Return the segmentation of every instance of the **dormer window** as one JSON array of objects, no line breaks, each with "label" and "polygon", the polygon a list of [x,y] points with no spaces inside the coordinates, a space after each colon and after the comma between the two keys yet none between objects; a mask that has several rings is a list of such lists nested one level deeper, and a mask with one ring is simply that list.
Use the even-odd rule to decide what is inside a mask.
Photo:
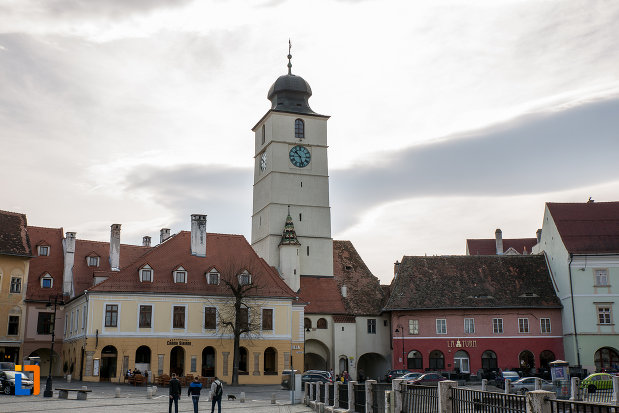
[{"label": "dormer window", "polygon": [[239,285],[247,285],[251,284],[251,275],[248,271],[244,271],[244,272],[238,275],[238,279]]},{"label": "dormer window", "polygon": [[87,262],[89,267],[98,267],[99,265],[99,257],[97,256],[91,256],[87,257]]},{"label": "dormer window", "polygon": [[295,138],[300,139],[304,139],[304,121],[301,119],[296,119],[295,122]]},{"label": "dormer window", "polygon": [[53,284],[53,277],[49,274],[45,274],[41,279],[41,288],[52,288]]},{"label": "dormer window", "polygon": [[220,275],[216,269],[212,269],[211,271],[206,274],[207,284],[212,285],[218,285],[220,280]]},{"label": "dormer window", "polygon": [[41,256],[49,256],[49,246],[46,246],[42,245],[38,247],[38,255]]},{"label": "dormer window", "polygon": [[139,271],[140,281],[143,282],[153,282],[153,271],[151,267],[148,265],[143,266]]},{"label": "dormer window", "polygon": [[173,274],[174,282],[177,283],[186,283],[187,281],[187,272],[181,267],[179,267]]}]

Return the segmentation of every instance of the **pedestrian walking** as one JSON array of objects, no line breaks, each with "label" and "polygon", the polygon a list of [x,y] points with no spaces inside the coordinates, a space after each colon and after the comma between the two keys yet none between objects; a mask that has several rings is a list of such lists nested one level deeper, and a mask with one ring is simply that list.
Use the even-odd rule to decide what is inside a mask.
[{"label": "pedestrian walking", "polygon": [[172,376],[169,383],[169,413],[172,413],[172,405],[174,402],[175,408],[175,413],[178,413],[178,401],[181,394],[181,385],[174,372]]},{"label": "pedestrian walking", "polygon": [[198,403],[202,387],[202,383],[199,381],[199,377],[196,376],[193,381],[188,388],[188,396],[191,397],[193,403],[194,409],[194,413],[198,413]]},{"label": "pedestrian walking", "polygon": [[211,413],[214,413],[215,404],[218,403],[218,413],[221,413],[221,401],[223,393],[223,385],[216,376],[215,379],[211,386],[211,396],[212,404]]}]

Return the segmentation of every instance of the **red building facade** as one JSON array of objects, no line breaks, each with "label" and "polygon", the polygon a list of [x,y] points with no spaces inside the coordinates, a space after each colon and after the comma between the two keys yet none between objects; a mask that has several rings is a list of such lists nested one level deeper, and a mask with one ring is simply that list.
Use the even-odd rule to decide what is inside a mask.
[{"label": "red building facade", "polygon": [[448,371],[475,374],[480,370],[520,370],[528,374],[548,369],[548,362],[564,357],[562,336],[561,305],[554,292],[550,274],[543,256],[497,256],[404,257],[396,270],[391,295],[386,307],[391,313],[393,367],[419,371]]}]

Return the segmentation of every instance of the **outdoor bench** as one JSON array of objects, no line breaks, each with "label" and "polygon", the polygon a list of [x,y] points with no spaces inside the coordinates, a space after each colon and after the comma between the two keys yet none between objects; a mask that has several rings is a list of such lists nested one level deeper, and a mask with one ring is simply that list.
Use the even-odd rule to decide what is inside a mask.
[{"label": "outdoor bench", "polygon": [[87,400],[87,393],[91,392],[93,390],[87,389],[78,389],[60,388],[56,388],[59,392],[58,398],[61,399],[68,399],[68,393],[73,391],[77,392],[77,400]]}]

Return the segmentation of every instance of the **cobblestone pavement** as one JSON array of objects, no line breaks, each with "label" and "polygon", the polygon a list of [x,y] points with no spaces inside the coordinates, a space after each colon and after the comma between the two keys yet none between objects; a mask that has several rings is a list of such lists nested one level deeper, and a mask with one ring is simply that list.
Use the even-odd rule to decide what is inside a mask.
[{"label": "cobblestone pavement", "polygon": [[[93,391],[88,394],[88,400],[75,400],[76,392],[69,393],[70,400],[58,399],[58,392],[54,391],[54,398],[43,398],[43,392],[45,385],[45,380],[41,380],[41,394],[37,396],[12,396],[0,395],[0,412],[4,413],[17,412],[80,412],[99,413],[124,412],[168,412],[168,388],[159,388],[151,400],[146,398],[146,386],[136,387],[125,384],[77,382],[67,383],[61,379],[54,380],[54,388],[65,387],[78,389],[84,385]],[[246,385],[237,387],[225,386],[221,412],[273,413],[292,413],[308,412],[312,410],[301,404],[290,405],[290,393],[277,386]],[[193,412],[193,405],[184,388],[182,396],[179,402],[179,412]],[[211,404],[207,397],[208,392],[203,390],[199,407],[200,412],[210,412]],[[240,392],[246,392],[246,403],[240,403]],[[115,387],[120,387],[121,391],[120,399],[115,397]],[[233,394],[238,398],[233,401],[227,401],[227,394]],[[276,404],[271,404],[271,394],[276,396]]]}]

